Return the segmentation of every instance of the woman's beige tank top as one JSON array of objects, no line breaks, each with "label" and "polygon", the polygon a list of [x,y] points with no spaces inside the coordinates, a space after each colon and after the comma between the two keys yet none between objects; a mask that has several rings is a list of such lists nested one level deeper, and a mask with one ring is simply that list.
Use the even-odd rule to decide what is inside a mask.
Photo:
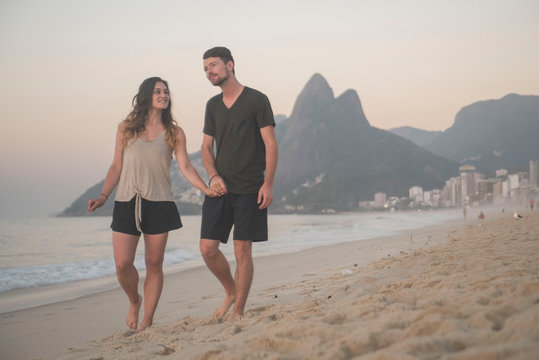
[{"label": "woman's beige tank top", "polygon": [[130,141],[124,150],[123,159],[123,164],[115,199],[117,201],[130,201],[135,195],[139,195],[144,199],[152,201],[173,201],[173,196],[170,177],[170,167],[172,158],[172,154],[168,145],[165,139],[165,131],[156,138],[150,141],[144,140],[137,137]]},{"label": "woman's beige tank top", "polygon": [[165,131],[156,138],[150,141],[144,140],[137,137],[130,141],[124,150],[122,169],[115,198],[116,201],[129,201],[136,195],[136,208],[135,213],[137,227],[140,232],[141,210],[141,198],[152,201],[174,201],[173,196],[169,171],[171,166],[172,154],[168,145],[165,139]]}]

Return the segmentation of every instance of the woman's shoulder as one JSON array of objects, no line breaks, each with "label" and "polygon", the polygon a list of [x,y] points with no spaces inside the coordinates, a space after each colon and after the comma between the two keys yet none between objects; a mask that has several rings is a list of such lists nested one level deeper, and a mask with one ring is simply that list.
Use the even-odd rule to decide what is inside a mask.
[{"label": "woman's shoulder", "polygon": [[173,125],[173,130],[174,128],[175,135],[177,139],[180,137],[184,137],[185,135],[183,129],[178,125]]},{"label": "woman's shoulder", "polygon": [[127,119],[125,119],[123,120],[118,123],[117,129],[122,132],[126,130],[128,126],[128,122]]}]

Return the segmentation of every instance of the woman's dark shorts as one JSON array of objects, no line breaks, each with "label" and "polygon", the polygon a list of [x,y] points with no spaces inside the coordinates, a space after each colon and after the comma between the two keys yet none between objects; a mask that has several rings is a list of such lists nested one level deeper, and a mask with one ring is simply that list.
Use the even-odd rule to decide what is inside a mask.
[{"label": "woman's dark shorts", "polygon": [[249,240],[255,242],[264,241],[268,241],[267,213],[267,209],[260,210],[257,202],[258,194],[234,194],[228,193],[221,197],[205,197],[202,209],[201,238],[206,239],[218,240],[223,243],[227,243],[232,226],[234,225],[233,240]]},{"label": "woman's dark shorts", "polygon": [[[141,216],[142,220],[140,226],[143,234],[158,234],[165,233],[171,230],[182,228],[181,218],[175,203],[172,201],[150,201],[141,198]],[[139,235],[142,233],[137,230],[135,219],[135,203],[136,199],[134,196],[130,201],[126,202],[115,201],[111,229],[114,231],[134,235]]]}]

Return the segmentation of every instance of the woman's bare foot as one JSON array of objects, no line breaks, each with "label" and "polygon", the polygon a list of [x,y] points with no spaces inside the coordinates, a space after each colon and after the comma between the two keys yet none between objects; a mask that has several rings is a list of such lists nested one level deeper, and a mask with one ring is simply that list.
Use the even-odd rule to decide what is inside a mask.
[{"label": "woman's bare foot", "polygon": [[151,321],[149,322],[142,322],[138,330],[137,329],[137,333],[141,332],[152,326],[152,322]]},{"label": "woman's bare foot", "polygon": [[142,303],[142,298],[139,294],[138,298],[138,302],[136,303],[130,303],[130,307],[126,319],[126,323],[129,328],[133,330],[136,330],[138,325],[139,313]]},{"label": "woman's bare foot", "polygon": [[228,296],[230,295],[226,295],[224,300],[220,307],[216,310],[214,311],[213,316],[217,318],[220,318],[224,316],[228,311],[230,307],[234,303],[235,299],[234,295]]},{"label": "woman's bare foot", "polygon": [[234,311],[227,317],[226,321],[229,322],[230,322],[241,319],[243,317],[243,313],[241,313],[241,314],[235,311]]}]

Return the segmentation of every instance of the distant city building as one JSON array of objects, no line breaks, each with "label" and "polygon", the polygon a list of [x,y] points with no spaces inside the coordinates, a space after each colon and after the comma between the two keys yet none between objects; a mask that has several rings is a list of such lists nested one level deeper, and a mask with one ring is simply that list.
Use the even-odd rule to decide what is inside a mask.
[{"label": "distant city building", "polygon": [[461,186],[461,195],[460,204],[465,205],[469,204],[475,199],[476,191],[476,170],[475,166],[471,165],[462,165],[459,169],[460,174]]},{"label": "distant city building", "polygon": [[431,200],[432,198],[431,196],[432,192],[430,191],[427,191],[423,192],[423,202],[426,204],[431,204]]},{"label": "distant city building", "polygon": [[373,205],[373,207],[384,207],[386,204],[386,199],[387,197],[385,193],[384,193],[378,192],[380,193],[375,193]]},{"label": "distant city building", "polygon": [[510,196],[510,180],[508,179],[502,183],[502,197],[505,198],[509,198]]},{"label": "distant city building", "polygon": [[460,177],[453,177],[446,181],[442,194],[443,205],[447,207],[461,206],[462,202],[461,201],[462,198],[461,181]]},{"label": "distant city building", "polygon": [[399,197],[393,196],[388,198],[388,204],[392,207],[398,206],[400,201]]},{"label": "distant city building", "polygon": [[202,205],[204,199],[201,191],[195,188],[192,188],[188,190],[183,192],[178,196],[177,197],[182,202],[195,204]]},{"label": "distant city building", "polygon": [[502,177],[507,176],[508,173],[506,169],[498,169],[500,170],[496,170],[496,175],[497,179],[498,177]]},{"label": "distant city building", "polygon": [[420,186],[409,187],[409,198],[401,198],[393,196],[388,198],[385,193],[376,193],[373,201],[362,201],[357,204],[363,209],[374,209],[387,208],[392,211],[416,206],[443,207],[453,207],[476,206],[483,204],[494,204],[504,207],[512,205],[521,206],[529,206],[530,200],[539,201],[539,168],[537,160],[530,160],[529,173],[525,171],[511,174],[505,169],[496,169],[496,177],[487,179],[484,174],[478,173],[473,165],[463,165],[459,168],[460,176],[449,178],[442,189],[434,189],[426,191]]},{"label": "distant city building", "polygon": [[530,189],[536,189],[538,186],[538,161],[534,160],[530,160],[529,171],[529,185]]},{"label": "distant city building", "polygon": [[433,189],[433,190],[429,192],[431,193],[430,198],[431,205],[437,207],[442,206],[442,197],[443,191],[440,189]]},{"label": "distant city building", "polygon": [[521,204],[525,205],[527,203],[529,190],[527,185],[528,185],[527,179],[526,178],[525,185],[525,186],[520,187],[520,186],[516,189],[513,190],[512,195],[512,201],[518,204]]},{"label": "distant city building", "polygon": [[482,179],[477,181],[477,199],[481,202],[492,202],[494,198],[494,190],[495,184],[501,183],[500,182],[500,181],[496,179],[488,179],[486,180]]},{"label": "distant city building", "polygon": [[503,183],[500,179],[500,181],[496,181],[493,185],[493,201],[495,204],[504,203],[503,188]]},{"label": "distant city building", "polygon": [[517,174],[512,174],[508,175],[509,186],[509,190],[510,192],[513,190],[517,189],[519,186],[519,175]]},{"label": "distant city building", "polygon": [[409,189],[409,198],[416,203],[422,203],[424,202],[423,193],[423,188],[419,186],[414,186]]}]

